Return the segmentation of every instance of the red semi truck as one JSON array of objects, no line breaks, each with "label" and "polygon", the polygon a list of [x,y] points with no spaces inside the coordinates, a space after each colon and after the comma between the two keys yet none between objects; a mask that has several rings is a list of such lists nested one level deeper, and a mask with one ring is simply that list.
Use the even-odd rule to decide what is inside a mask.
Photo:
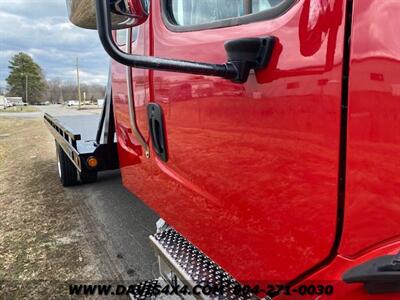
[{"label": "red semi truck", "polygon": [[213,296],[219,299],[246,299],[252,297],[331,299],[400,299],[400,38],[400,1],[361,0],[67,0],[71,22],[83,28],[97,29],[104,48],[113,57],[106,103],[100,120],[87,120],[86,128],[74,128],[74,119],[44,116],[56,139],[61,180],[66,186],[95,180],[98,171],[115,168],[121,168],[123,184],[161,216],[157,232],[150,238],[159,256],[161,274],[169,282],[174,275],[183,283],[251,287],[251,294],[238,295],[230,290]]}]

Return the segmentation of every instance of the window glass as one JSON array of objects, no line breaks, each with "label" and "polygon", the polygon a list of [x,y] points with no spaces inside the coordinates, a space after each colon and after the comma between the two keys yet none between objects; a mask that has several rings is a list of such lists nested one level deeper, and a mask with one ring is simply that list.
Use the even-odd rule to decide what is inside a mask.
[{"label": "window glass", "polygon": [[117,30],[116,33],[116,41],[118,45],[125,45],[126,43],[127,36],[128,30],[129,29],[124,29],[120,30]]},{"label": "window glass", "polygon": [[133,27],[132,30],[132,42],[134,42],[138,39],[139,31],[139,26],[135,26],[137,27]]},{"label": "window glass", "polygon": [[221,20],[239,17],[264,11],[275,7],[286,0],[170,0],[172,10],[172,14],[176,25],[187,26],[205,24]]}]

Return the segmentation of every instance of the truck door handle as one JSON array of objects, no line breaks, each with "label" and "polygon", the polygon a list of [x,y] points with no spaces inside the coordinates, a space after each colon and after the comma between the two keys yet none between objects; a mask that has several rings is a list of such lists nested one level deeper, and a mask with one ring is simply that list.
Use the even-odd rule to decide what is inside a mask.
[{"label": "truck door handle", "polygon": [[363,283],[366,290],[369,294],[376,294],[400,292],[400,252],[398,255],[392,255],[382,256],[366,262],[347,271],[343,276],[343,280],[347,283]]},{"label": "truck door handle", "polygon": [[165,162],[168,161],[167,146],[166,148],[165,130],[164,121],[162,107],[158,104],[152,103],[147,106],[149,128],[150,134],[154,149],[158,157]]}]

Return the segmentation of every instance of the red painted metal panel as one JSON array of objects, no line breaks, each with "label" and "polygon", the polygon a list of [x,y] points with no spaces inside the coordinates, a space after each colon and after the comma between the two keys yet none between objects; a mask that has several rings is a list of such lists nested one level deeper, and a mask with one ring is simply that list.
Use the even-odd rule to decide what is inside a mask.
[{"label": "red painted metal panel", "polygon": [[[318,1],[300,0],[287,12],[276,19],[232,27],[194,32],[176,33],[167,30],[161,18],[160,1],[153,1],[151,18],[154,32],[154,55],[158,56],[216,63],[225,63],[226,55],[222,44],[227,40],[243,37],[274,35],[280,40],[268,68],[250,76],[249,82],[242,85],[218,78],[154,71],[154,101],[162,105],[165,115],[170,160],[166,164],[152,156],[150,161],[139,155],[134,164],[127,152],[120,152],[124,184],[159,213],[165,220],[241,282],[289,281],[329,256],[335,238],[337,205],[337,195],[344,18],[344,0]],[[117,124],[127,116],[126,106],[116,106]]]},{"label": "red painted metal panel", "polygon": [[400,1],[389,1],[369,0],[367,1],[355,1],[353,24],[349,96],[349,108],[347,186],[344,231],[340,252],[343,255],[354,257],[370,249],[400,238],[400,41],[399,36],[400,20],[398,16],[400,11]]}]

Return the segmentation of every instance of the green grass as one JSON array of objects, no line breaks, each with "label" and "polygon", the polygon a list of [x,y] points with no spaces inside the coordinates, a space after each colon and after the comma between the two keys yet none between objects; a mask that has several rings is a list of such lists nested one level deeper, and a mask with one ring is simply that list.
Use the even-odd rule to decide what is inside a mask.
[{"label": "green grass", "polygon": [[39,111],[38,109],[32,106],[16,106],[14,107],[9,107],[5,109],[1,109],[0,112],[13,113],[18,112],[16,113],[25,112],[35,112]]}]

